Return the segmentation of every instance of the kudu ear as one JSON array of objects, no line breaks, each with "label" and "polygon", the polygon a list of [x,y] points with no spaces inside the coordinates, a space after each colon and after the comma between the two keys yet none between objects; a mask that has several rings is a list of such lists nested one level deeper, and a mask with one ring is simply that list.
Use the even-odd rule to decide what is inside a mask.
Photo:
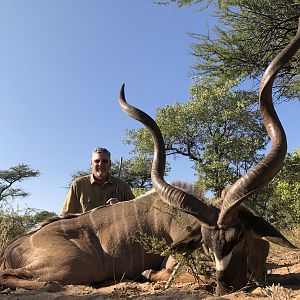
[{"label": "kudu ear", "polygon": [[250,214],[246,214],[248,215],[246,216],[248,225],[253,231],[256,235],[267,240],[268,241],[281,246],[292,249],[296,249],[300,250],[299,248],[295,246],[291,243],[274,227],[268,222],[262,218],[262,217]]}]

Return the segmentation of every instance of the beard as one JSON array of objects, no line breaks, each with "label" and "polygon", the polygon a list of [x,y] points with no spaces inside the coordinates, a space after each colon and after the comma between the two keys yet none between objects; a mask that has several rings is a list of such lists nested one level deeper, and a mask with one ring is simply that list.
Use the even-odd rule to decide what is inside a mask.
[{"label": "beard", "polygon": [[106,178],[107,177],[109,172],[107,171],[109,170],[104,169],[106,170],[102,169],[97,169],[94,174],[95,176],[96,177],[100,179]]}]

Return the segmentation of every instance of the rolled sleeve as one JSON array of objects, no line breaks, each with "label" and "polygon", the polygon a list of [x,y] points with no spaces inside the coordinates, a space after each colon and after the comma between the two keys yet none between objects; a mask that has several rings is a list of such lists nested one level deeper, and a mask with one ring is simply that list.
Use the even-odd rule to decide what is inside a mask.
[{"label": "rolled sleeve", "polygon": [[76,192],[76,188],[74,184],[72,184],[69,190],[65,199],[63,207],[60,213],[61,215],[65,215],[71,213],[80,213],[79,200],[77,199]]}]

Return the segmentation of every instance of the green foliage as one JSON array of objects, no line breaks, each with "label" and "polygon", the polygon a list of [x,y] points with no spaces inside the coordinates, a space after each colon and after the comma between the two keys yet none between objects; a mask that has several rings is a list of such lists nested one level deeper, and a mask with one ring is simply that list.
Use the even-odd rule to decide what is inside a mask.
[{"label": "green foliage", "polygon": [[[188,157],[194,163],[194,167],[198,174],[198,184],[212,190],[218,196],[223,188],[234,181],[260,159],[258,152],[264,149],[268,140],[256,107],[257,97],[255,93],[232,89],[236,82],[204,80],[198,80],[193,83],[190,92],[193,98],[185,103],[165,106],[157,109],[156,121],[162,132],[164,138],[167,155],[180,155]],[[127,131],[125,143],[134,145],[134,153],[152,153],[153,149],[150,135],[144,127],[140,129]]]},{"label": "green foliage", "polygon": [[48,217],[55,216],[56,214],[52,212],[38,210],[32,208],[28,208],[23,211],[16,210],[10,206],[6,206],[0,209],[0,252],[4,248],[7,243],[19,236],[25,233],[30,229],[34,227],[34,226]]},{"label": "green foliage", "polygon": [[132,191],[135,197],[141,196],[141,195],[145,194],[148,190],[149,189],[141,188],[136,188],[132,189]]},{"label": "green foliage", "polygon": [[[142,190],[149,190],[151,187],[151,166],[152,160],[150,156],[142,155],[142,154],[127,160],[123,160],[123,162],[121,174],[121,178],[127,182],[132,188]],[[118,176],[119,164],[120,163],[114,162],[110,173],[116,177]]]},{"label": "green foliage", "polygon": [[[168,256],[172,256],[180,265],[178,272],[187,270],[191,272],[199,284],[199,275],[202,274],[206,275],[208,271],[208,267],[206,263],[209,259],[210,262],[212,260],[204,254],[204,251],[201,244],[199,248],[193,251],[188,251],[183,247],[186,250],[180,251],[170,250],[170,246],[167,241],[156,236],[150,235],[143,232],[138,232],[137,236],[135,237],[135,241],[142,245],[146,252],[161,255]],[[161,203],[160,207],[156,207],[157,213],[158,214],[168,215],[171,216],[174,226],[178,226],[178,228],[185,229],[189,227],[190,223],[187,219],[185,214],[178,210],[171,207],[165,203]],[[181,189],[193,193],[196,188],[191,185],[183,183],[178,183]],[[199,194],[198,189],[195,194]]]},{"label": "green foliage", "polygon": [[31,169],[28,165],[24,164],[19,164],[7,170],[0,170],[0,202],[7,202],[14,199],[18,197],[22,197],[23,198],[28,196],[30,194],[19,187],[15,185],[21,182],[26,179],[39,176],[40,174],[38,170]]},{"label": "green foliage", "polygon": [[[240,79],[253,79],[260,80],[263,72],[274,57],[286,46],[297,31],[298,23],[298,19],[300,15],[300,2],[296,0],[229,0],[207,1],[185,0],[172,0],[170,1],[163,1],[165,5],[174,2],[179,7],[197,5],[202,2],[206,2],[213,10],[213,15],[216,19],[218,25],[211,29],[208,34],[189,33],[195,40],[191,50],[196,59],[194,67],[195,73],[201,76],[215,78]],[[288,98],[299,97],[299,82],[300,64],[299,66],[300,53],[298,52],[280,72],[276,81],[277,90]]]},{"label": "green foliage", "polygon": [[286,161],[282,169],[274,181],[274,193],[277,201],[273,204],[273,208],[278,211],[278,215],[275,221],[277,223],[281,223],[280,225],[286,224],[289,227],[294,224],[300,224],[300,150],[297,150],[292,153],[287,155]]},{"label": "green foliage", "polygon": [[[164,252],[169,252],[169,247],[166,241],[159,239],[155,236],[150,235],[141,231],[140,231],[135,238],[136,241],[139,242],[148,253],[161,254]],[[185,214],[169,205],[167,203],[161,202],[159,205],[155,207],[157,215],[161,215],[162,219],[165,216],[169,216],[177,227],[183,229],[187,227],[189,223],[186,218]]]},{"label": "green foliage", "polygon": [[199,249],[197,249],[192,253],[187,254],[189,255],[185,255],[178,253],[173,252],[172,256],[176,259],[175,260],[181,264],[183,270],[187,270],[191,272],[198,283],[200,283],[199,276],[200,275],[208,275],[214,272],[206,263],[207,262],[207,258],[204,254],[201,246],[200,244]]},{"label": "green foliage", "polygon": [[57,215],[56,213],[43,210],[41,210],[33,209],[33,214],[31,214],[29,219],[28,222],[28,226],[31,228],[40,223],[46,219]]},{"label": "green foliage", "polygon": [[281,170],[271,183],[260,192],[256,197],[251,200],[253,205],[256,207],[267,220],[273,223],[279,228],[290,228],[300,223],[300,150],[297,150],[292,153],[287,155],[286,161]]},{"label": "green foliage", "polygon": [[90,174],[91,174],[91,170],[90,168],[86,170],[81,170],[73,171],[75,172],[70,175],[70,180],[67,187],[65,187],[69,189],[72,183],[76,178]]},{"label": "green foliage", "polygon": [[10,202],[16,198],[22,197],[22,198],[26,197],[30,194],[17,185],[26,179],[39,176],[40,172],[37,170],[31,169],[27,164],[19,164],[6,170],[0,170],[0,250],[11,240],[27,231],[30,228],[45,217],[55,213],[51,213],[43,211],[38,211],[32,208],[27,208],[21,215],[19,211],[14,209]]},{"label": "green foliage", "polygon": [[159,239],[155,236],[150,236],[144,233],[140,232],[139,231],[139,235],[134,239],[143,246],[147,253],[151,253],[160,255],[162,254],[166,255],[171,256],[180,264],[180,269],[178,272],[187,270],[191,272],[199,284],[199,275],[201,274],[206,275],[208,272],[207,265],[204,263],[208,260],[203,253],[201,246],[192,253],[184,254],[177,252],[173,251],[169,251],[169,247],[166,241]]},{"label": "green foliage", "polygon": [[161,240],[159,239],[155,236],[151,236],[145,233],[141,232],[139,232],[137,236],[135,238],[136,241],[141,244],[147,253],[159,254],[159,255],[168,250],[168,246],[165,240]]}]

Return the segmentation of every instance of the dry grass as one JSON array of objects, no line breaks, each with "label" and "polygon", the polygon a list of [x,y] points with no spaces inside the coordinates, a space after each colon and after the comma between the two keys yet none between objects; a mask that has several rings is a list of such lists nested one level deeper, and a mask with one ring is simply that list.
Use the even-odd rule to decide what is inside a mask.
[{"label": "dry grass", "polygon": [[300,224],[296,225],[293,228],[286,231],[284,231],[285,236],[296,246],[300,248]]},{"label": "dry grass", "polygon": [[268,286],[263,289],[262,290],[263,295],[264,295],[271,299],[278,300],[287,300],[292,299],[292,290],[290,289],[284,288],[278,284],[276,285],[272,284],[271,286]]}]

